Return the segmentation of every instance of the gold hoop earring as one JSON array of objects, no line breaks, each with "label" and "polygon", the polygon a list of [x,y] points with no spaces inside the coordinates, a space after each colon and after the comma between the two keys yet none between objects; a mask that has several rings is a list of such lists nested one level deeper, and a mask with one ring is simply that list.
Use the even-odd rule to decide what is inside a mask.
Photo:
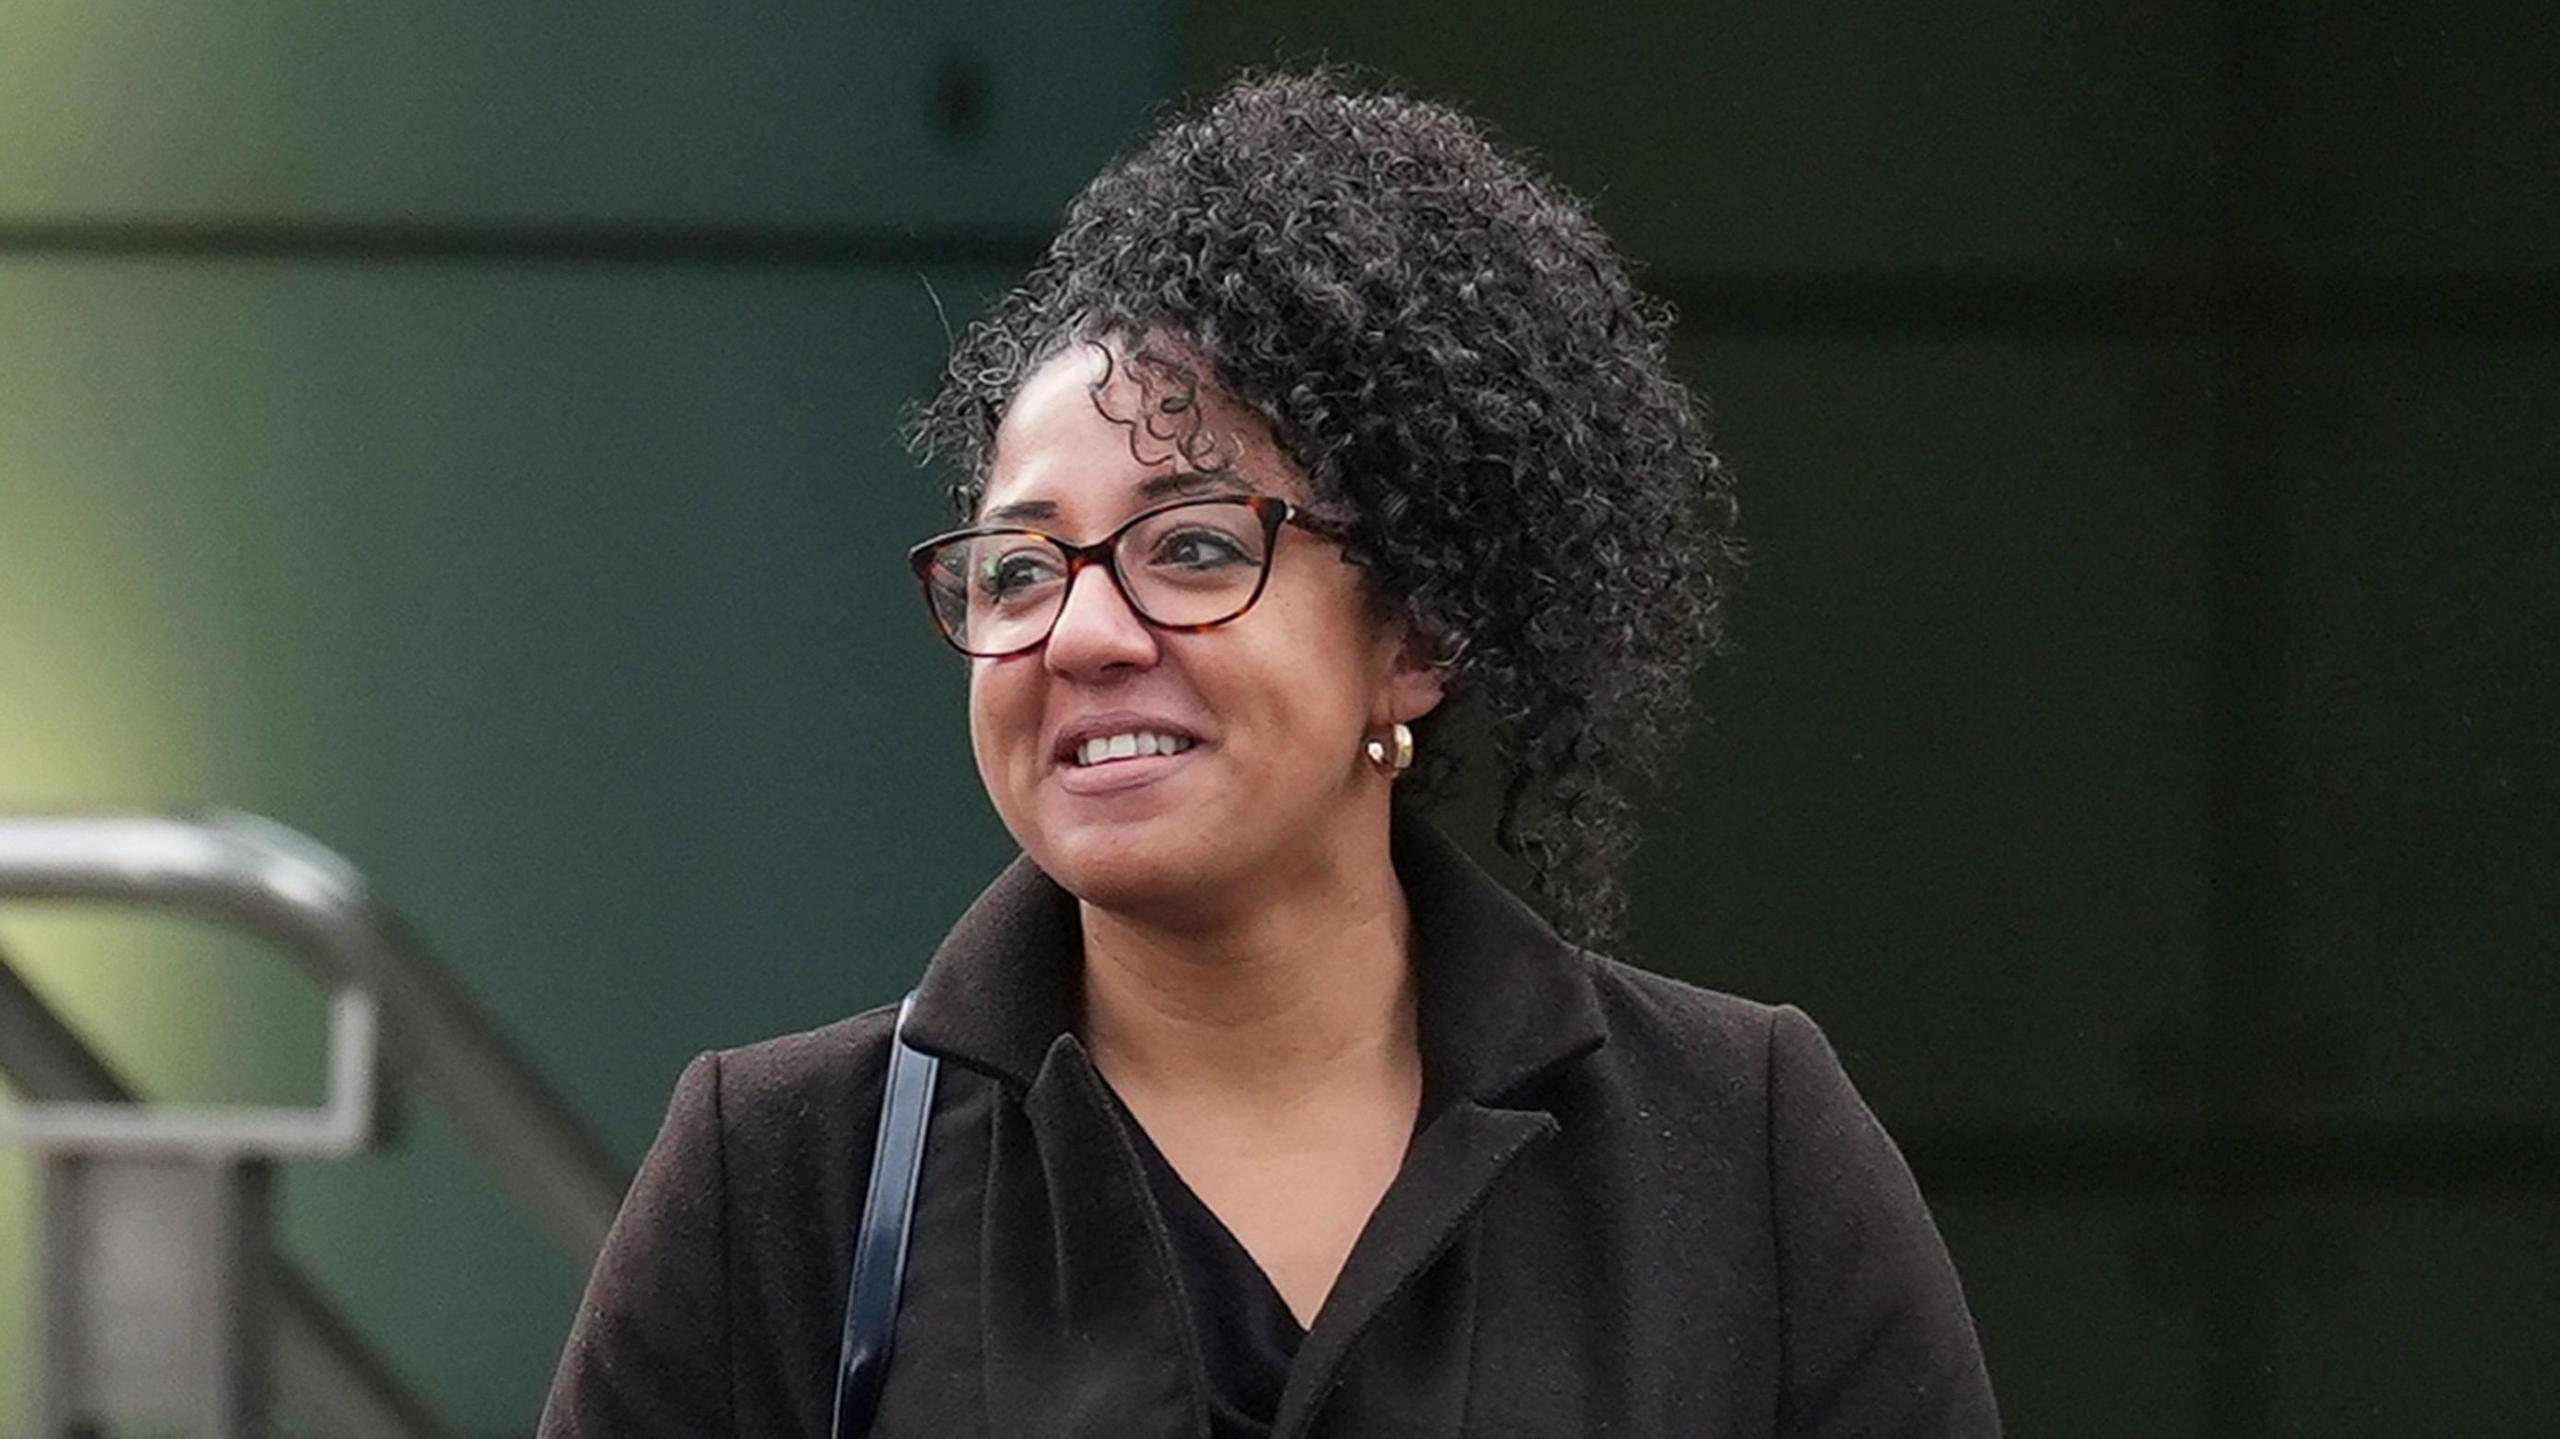
[{"label": "gold hoop earring", "polygon": [[1406,724],[1398,722],[1391,726],[1391,739],[1370,738],[1366,743],[1366,754],[1369,761],[1383,772],[1392,776],[1409,769],[1413,762],[1415,750],[1412,732]]}]

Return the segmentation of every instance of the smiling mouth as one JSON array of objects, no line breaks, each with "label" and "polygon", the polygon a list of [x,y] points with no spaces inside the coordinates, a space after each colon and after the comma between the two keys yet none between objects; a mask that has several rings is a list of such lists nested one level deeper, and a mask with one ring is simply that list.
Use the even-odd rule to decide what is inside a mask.
[{"label": "smiling mouth", "polygon": [[1108,736],[1097,736],[1084,742],[1068,758],[1069,767],[1080,769],[1091,768],[1131,759],[1180,754],[1196,746],[1197,741],[1188,737],[1158,732],[1135,732]]}]

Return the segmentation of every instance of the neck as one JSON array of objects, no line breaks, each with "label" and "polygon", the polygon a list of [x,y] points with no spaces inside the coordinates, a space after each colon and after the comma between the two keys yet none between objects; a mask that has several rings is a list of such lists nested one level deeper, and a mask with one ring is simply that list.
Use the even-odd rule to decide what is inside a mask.
[{"label": "neck", "polygon": [[1382,825],[1371,847],[1347,846],[1311,873],[1215,920],[1172,925],[1083,905],[1085,1038],[1098,1066],[1124,1093],[1134,1090],[1290,1100],[1339,1084],[1419,1076],[1415,981],[1410,956],[1408,908],[1392,869]]}]

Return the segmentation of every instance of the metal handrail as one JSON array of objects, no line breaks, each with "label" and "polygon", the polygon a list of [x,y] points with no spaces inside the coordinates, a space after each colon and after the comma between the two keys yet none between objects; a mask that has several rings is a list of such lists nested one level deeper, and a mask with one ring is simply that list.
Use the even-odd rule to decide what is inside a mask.
[{"label": "metal handrail", "polygon": [[[357,1329],[288,1256],[270,1251],[265,1255],[265,1278],[274,1322],[275,1354],[281,1387],[335,1432],[361,1439],[446,1439],[448,1432],[362,1339]],[[108,1105],[134,1104],[137,1097],[20,976],[4,951],[0,951],[0,1069],[26,1098],[42,1101]]]},{"label": "metal handrail", "polygon": [[[365,994],[379,1007],[384,1043],[395,1073],[445,1111],[465,1143],[581,1269],[593,1263],[627,1186],[628,1172],[596,1132],[477,1003],[459,987],[347,862],[309,837],[255,816],[222,810],[202,817],[0,816],[0,898],[99,900],[194,911],[269,937],[309,964],[332,995]],[[441,1432],[302,1275],[280,1256],[269,1256],[268,1277],[277,1316],[277,1359],[283,1382],[337,1415],[348,1432],[419,1437]],[[36,1099],[98,1105],[132,1098],[105,1067],[23,984],[0,984],[0,1061]],[[355,1095],[372,1111],[380,1092],[349,1084],[350,1047],[333,1042],[332,1096]],[[360,1018],[341,1004],[332,1007],[339,1024]]]},{"label": "metal handrail", "polygon": [[445,1111],[466,1143],[579,1265],[592,1265],[627,1187],[629,1174],[598,1133],[473,999],[458,986],[346,861],[307,836],[256,816],[223,810],[195,819],[168,817],[0,817],[0,898],[82,898],[181,908],[218,916],[274,939],[317,968],[323,984],[368,989],[380,1000],[387,1052],[396,1071]]},{"label": "metal handrail", "polygon": [[111,1149],[122,1153],[171,1152],[199,1155],[346,1157],[372,1148],[382,1124],[378,1008],[372,993],[347,985],[330,994],[327,1101],[319,1110],[255,1105],[191,1106],[53,1099],[0,1108],[0,1142],[18,1141],[40,1149]]}]

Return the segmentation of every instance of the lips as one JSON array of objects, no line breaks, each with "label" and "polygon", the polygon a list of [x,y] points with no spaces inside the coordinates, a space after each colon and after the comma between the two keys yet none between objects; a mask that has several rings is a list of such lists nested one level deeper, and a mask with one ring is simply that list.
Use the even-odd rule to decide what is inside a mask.
[{"label": "lips", "polygon": [[1059,764],[1053,772],[1058,785],[1070,794],[1085,796],[1113,794],[1152,785],[1192,764],[1205,746],[1197,745],[1174,753],[1113,759],[1090,765]]},{"label": "lips", "polygon": [[[1202,738],[1195,729],[1169,716],[1132,711],[1117,711],[1082,717],[1060,726],[1053,734],[1048,751],[1053,763],[1062,766],[1075,766],[1079,751],[1090,741],[1124,735],[1151,734],[1188,742],[1196,747]],[[1127,763],[1126,758],[1109,763]]]}]

